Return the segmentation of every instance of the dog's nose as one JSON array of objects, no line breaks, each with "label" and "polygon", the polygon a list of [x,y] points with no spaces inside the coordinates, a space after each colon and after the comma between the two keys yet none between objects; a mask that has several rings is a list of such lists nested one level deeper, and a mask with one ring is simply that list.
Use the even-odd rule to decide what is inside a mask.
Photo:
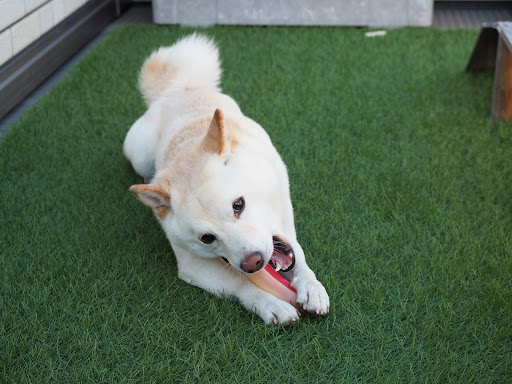
[{"label": "dog's nose", "polygon": [[256,252],[255,252],[246,256],[241,263],[241,267],[244,272],[249,273],[253,273],[259,270],[263,267],[263,259],[260,253]]}]

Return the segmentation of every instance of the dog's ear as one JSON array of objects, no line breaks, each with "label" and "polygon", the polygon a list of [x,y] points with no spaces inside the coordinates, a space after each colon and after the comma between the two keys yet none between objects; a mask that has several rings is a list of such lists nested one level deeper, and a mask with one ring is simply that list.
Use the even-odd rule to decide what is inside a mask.
[{"label": "dog's ear", "polygon": [[216,153],[222,155],[228,153],[230,149],[230,145],[227,137],[227,133],[226,128],[224,122],[224,118],[223,113],[221,109],[216,109],[207,134],[203,140],[203,147],[207,152]]},{"label": "dog's ear", "polygon": [[155,214],[163,220],[170,210],[170,194],[161,187],[157,185],[149,184],[132,185],[129,190],[143,203],[148,206],[152,208]]}]

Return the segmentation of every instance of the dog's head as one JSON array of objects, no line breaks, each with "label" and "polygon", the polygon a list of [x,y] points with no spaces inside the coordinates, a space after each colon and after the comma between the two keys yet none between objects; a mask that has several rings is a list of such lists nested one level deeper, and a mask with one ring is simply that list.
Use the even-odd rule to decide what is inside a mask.
[{"label": "dog's head", "polygon": [[223,257],[235,268],[242,272],[251,273],[263,268],[271,259],[275,267],[285,270],[293,266],[294,258],[292,249],[279,234],[284,225],[284,204],[288,186],[286,176],[281,174],[272,157],[265,156],[265,148],[248,148],[243,138],[237,135],[236,123],[225,121],[221,111],[217,110],[209,125],[208,133],[200,140],[192,151],[186,154],[179,164],[180,172],[157,175],[150,185],[133,185],[130,189],[140,201],[152,208],[159,219],[171,243],[197,256],[208,258]]}]

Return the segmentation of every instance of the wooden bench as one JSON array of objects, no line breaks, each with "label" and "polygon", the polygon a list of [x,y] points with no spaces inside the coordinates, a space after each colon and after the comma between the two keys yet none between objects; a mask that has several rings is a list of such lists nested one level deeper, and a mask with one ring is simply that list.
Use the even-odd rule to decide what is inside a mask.
[{"label": "wooden bench", "polygon": [[499,22],[495,23],[484,23],[481,31],[470,58],[466,67],[466,71],[479,71],[494,68],[495,72],[491,116],[493,120],[508,119],[512,119],[512,22]]}]

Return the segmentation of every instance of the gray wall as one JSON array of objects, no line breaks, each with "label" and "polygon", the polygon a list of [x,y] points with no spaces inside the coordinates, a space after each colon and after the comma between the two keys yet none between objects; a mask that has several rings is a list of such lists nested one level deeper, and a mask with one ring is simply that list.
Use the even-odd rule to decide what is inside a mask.
[{"label": "gray wall", "polygon": [[200,25],[225,24],[256,25],[318,25],[351,26],[429,26],[432,22],[433,0],[215,0],[153,0],[153,18],[156,23],[167,24]]}]

